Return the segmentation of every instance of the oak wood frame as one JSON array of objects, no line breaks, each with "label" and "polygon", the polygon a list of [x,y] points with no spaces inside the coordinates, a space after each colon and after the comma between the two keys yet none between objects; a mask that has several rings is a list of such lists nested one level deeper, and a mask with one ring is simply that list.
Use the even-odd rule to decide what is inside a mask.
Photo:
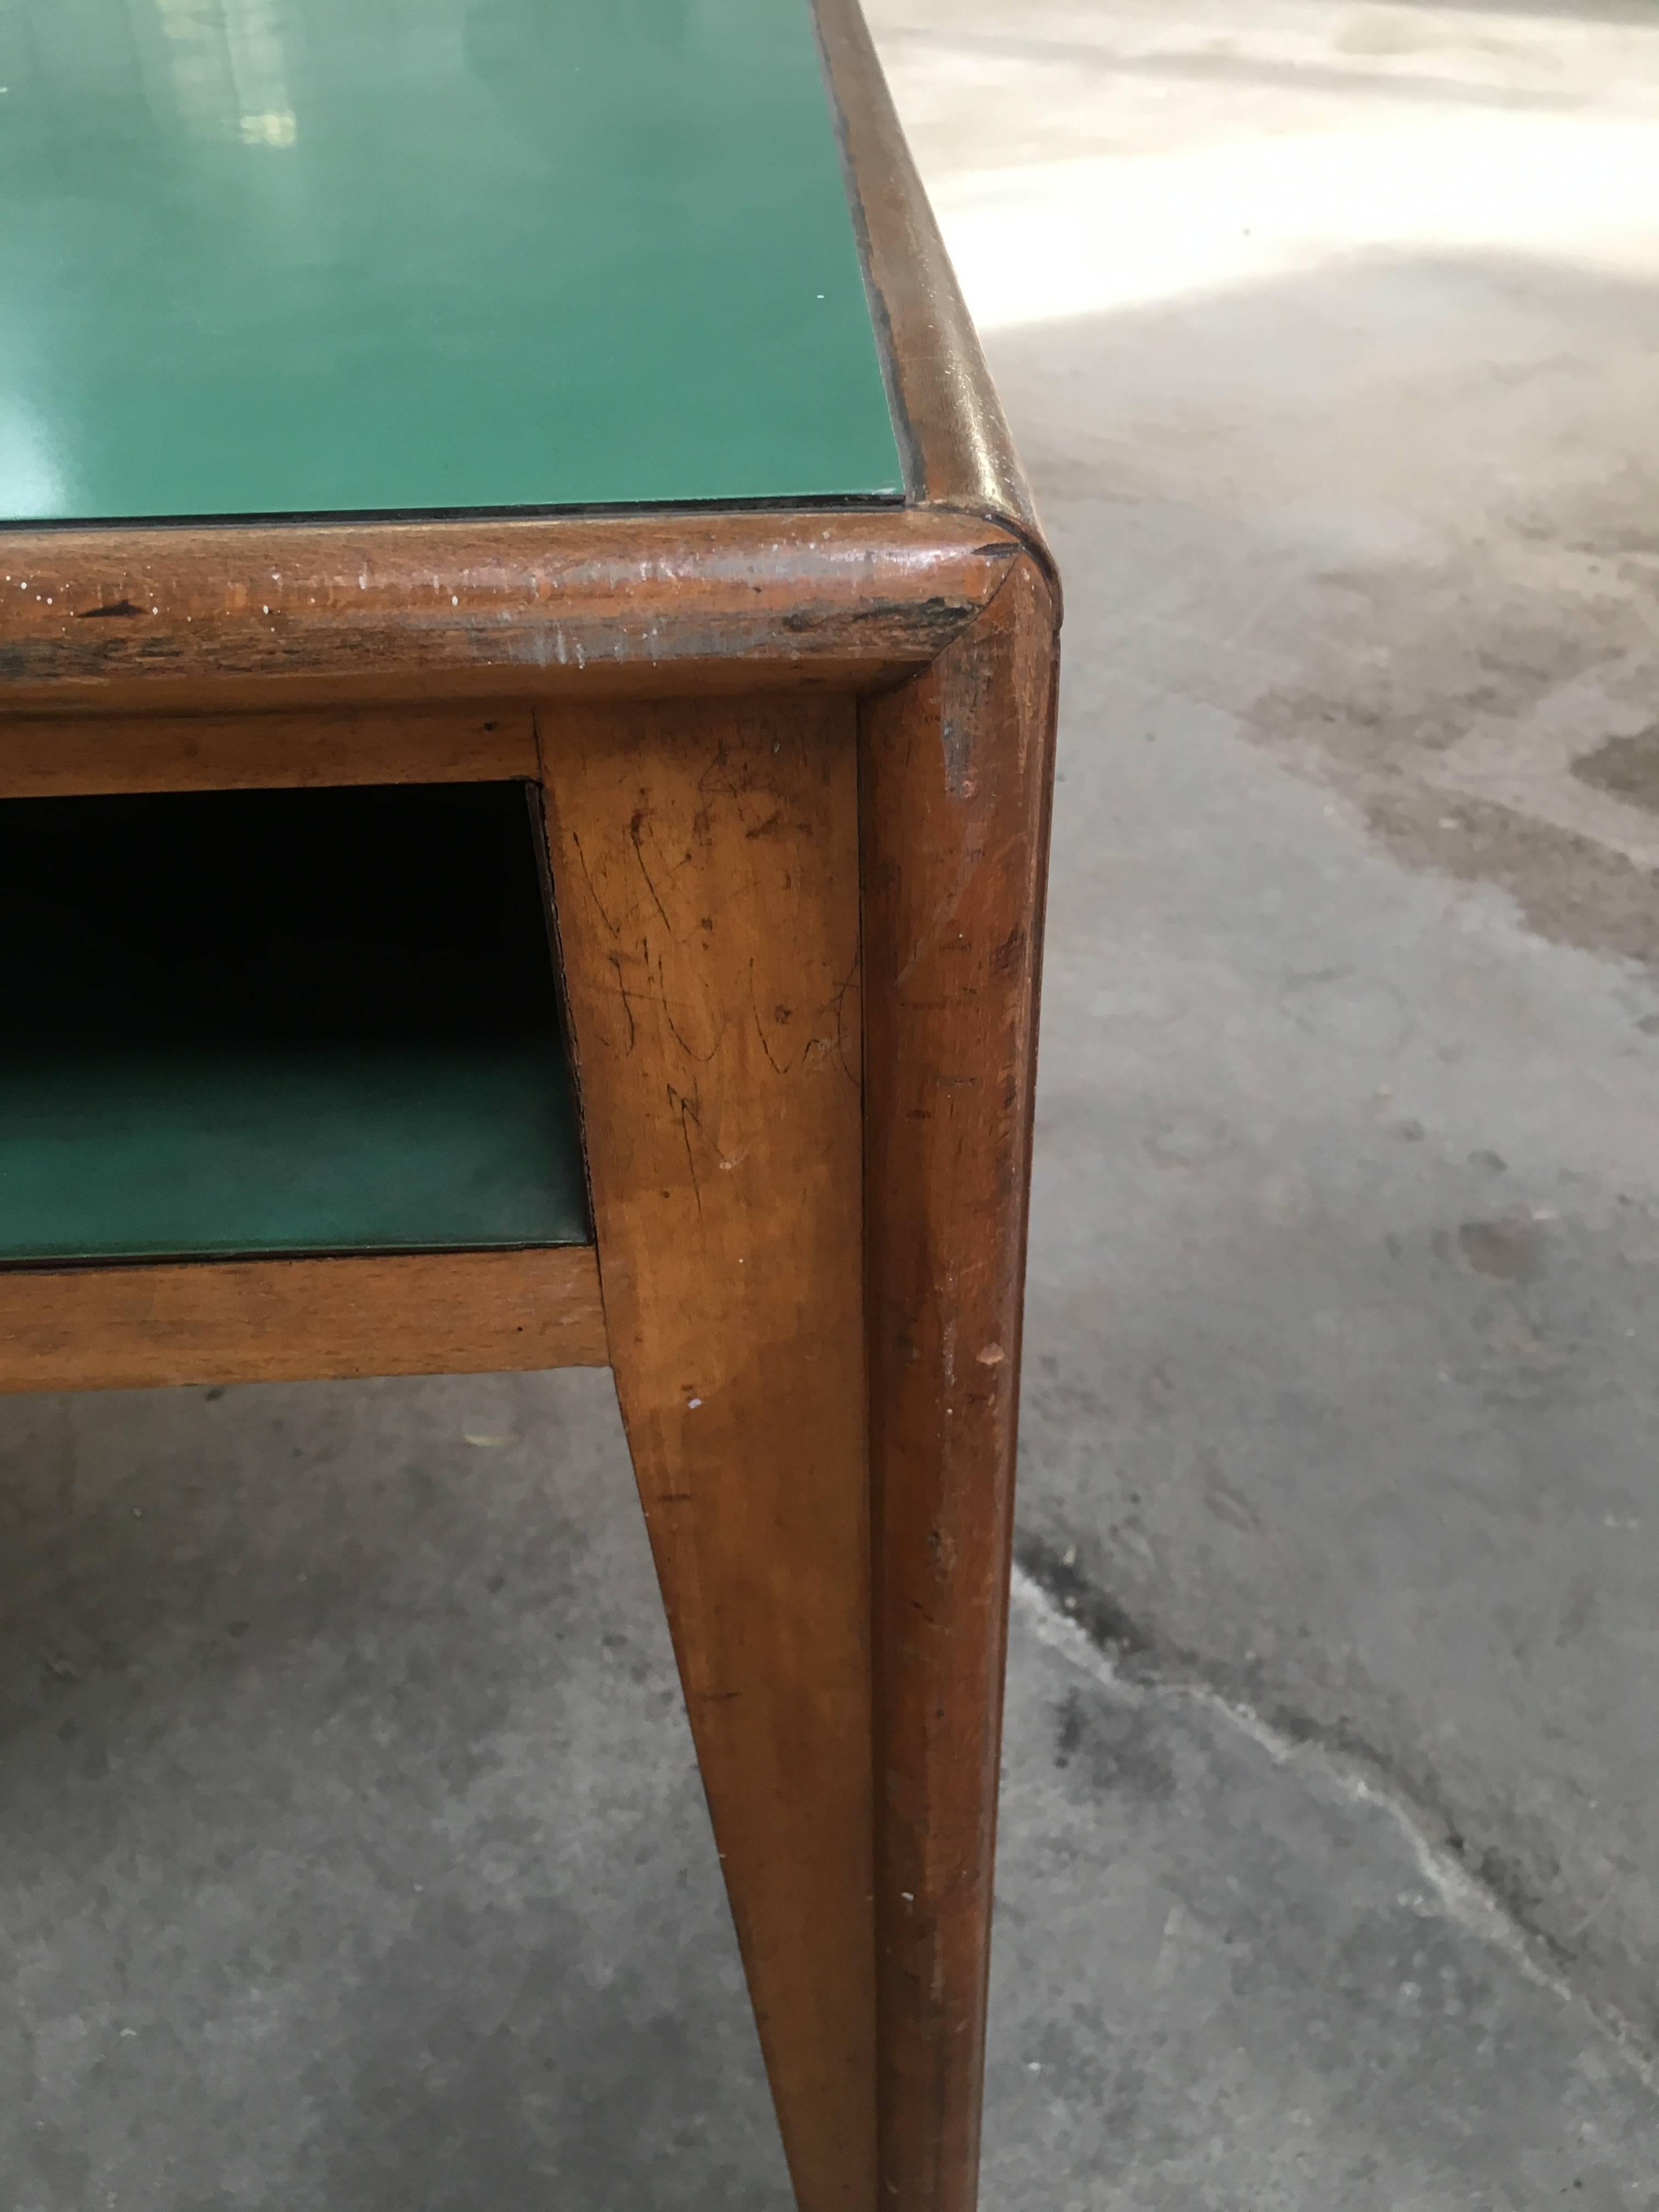
[{"label": "oak wood frame", "polygon": [[[673,1358],[719,1352],[718,1322],[680,1335],[640,1273],[639,1192],[686,1206],[641,1092],[630,1107],[654,1170],[605,1158],[596,1109],[629,1097],[628,1054],[606,1048],[599,1001],[572,988],[578,1072],[588,1105],[602,1295],[588,1252],[0,1272],[0,1386],[30,1389],[611,1359],[617,1376],[802,2212],[970,2212],[976,2175],[1041,928],[1052,760],[1059,588],[983,362],[854,0],[816,1],[909,484],[905,505],[823,510],[14,531],[0,536],[0,793],[471,775],[489,761],[548,787],[556,843],[582,813],[625,859],[615,799],[566,767],[627,745],[618,702],[650,732],[647,811],[683,824],[689,761],[721,711],[738,736],[779,714],[795,732],[855,714],[863,994],[861,1343],[837,1319],[818,1373],[798,1330],[721,1417],[743,1450],[712,1449]],[[832,1442],[816,1511],[803,1512],[766,1407],[803,1390]],[[805,1083],[757,1131],[777,1169],[825,1109]],[[759,1188],[690,1237],[706,1272],[763,1201]],[[850,1261],[843,1238],[801,1277],[843,1317]],[[716,1037],[741,980],[729,965],[690,987]],[[343,1353],[301,1318],[318,1286],[351,1319]],[[772,1495],[749,1544],[720,1542],[736,1502]],[[777,883],[755,890],[744,941],[780,921]],[[567,853],[560,921],[574,939]],[[792,1632],[804,1601],[820,1642]],[[833,1409],[860,1408],[850,1442]]]}]

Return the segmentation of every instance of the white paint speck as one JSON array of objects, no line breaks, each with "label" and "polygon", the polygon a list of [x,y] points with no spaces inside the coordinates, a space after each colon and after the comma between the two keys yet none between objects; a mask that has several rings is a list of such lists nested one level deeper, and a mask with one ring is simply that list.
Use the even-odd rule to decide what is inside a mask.
[{"label": "white paint speck", "polygon": [[694,1396],[688,1400],[688,1409],[696,1409],[701,1407],[703,1402],[700,1397]]}]

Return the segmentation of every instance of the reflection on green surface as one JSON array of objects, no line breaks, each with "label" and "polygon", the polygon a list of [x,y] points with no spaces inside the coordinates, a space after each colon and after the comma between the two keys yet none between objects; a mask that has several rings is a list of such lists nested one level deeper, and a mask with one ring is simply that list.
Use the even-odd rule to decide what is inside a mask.
[{"label": "reflection on green surface", "polygon": [[281,148],[295,144],[298,129],[288,84],[282,20],[272,0],[216,0],[216,4],[203,4],[203,0],[154,0],[166,39],[171,94],[164,128],[177,128],[199,139]]},{"label": "reflection on green surface", "polygon": [[0,0],[0,519],[382,511],[897,493],[901,476],[805,0]]}]

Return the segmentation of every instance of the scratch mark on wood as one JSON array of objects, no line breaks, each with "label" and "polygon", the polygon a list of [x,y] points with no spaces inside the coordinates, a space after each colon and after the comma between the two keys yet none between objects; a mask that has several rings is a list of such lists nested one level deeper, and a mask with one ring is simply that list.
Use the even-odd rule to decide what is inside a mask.
[{"label": "scratch mark on wood", "polygon": [[669,1085],[668,1097],[677,1115],[696,1210],[700,1217],[702,1212],[702,1198],[690,1132],[691,1126],[695,1126],[701,1136],[702,1126],[699,1113],[692,1100]]},{"label": "scratch mark on wood", "polygon": [[665,965],[662,955],[657,957],[658,1002],[665,1024],[686,1058],[697,1065],[707,1066],[713,1060],[718,1049],[718,1040],[704,1053],[698,1053],[682,1033],[675,1020],[671,1003]]},{"label": "scratch mark on wood", "polygon": [[588,866],[579,835],[572,830],[569,841],[587,890],[611,936],[614,938],[620,938],[620,927],[605,908]]},{"label": "scratch mark on wood", "polygon": [[755,988],[754,962],[752,957],[749,964],[749,982],[751,1007],[757,1035],[761,1043],[763,1051],[774,1073],[782,1078],[789,1073],[789,1065],[786,1062],[780,1062],[772,1051],[761,1014]]},{"label": "scratch mark on wood", "polygon": [[636,1048],[637,1032],[631,1005],[631,995],[624,980],[623,955],[619,951],[612,951],[606,954],[608,963],[614,971],[617,992],[628,1024],[628,1038],[627,1051],[630,1055]]},{"label": "scratch mark on wood", "polygon": [[658,893],[654,881],[644,857],[641,838],[642,828],[647,818],[647,810],[641,806],[635,811],[629,820],[629,837],[641,874],[663,922],[678,943],[678,937],[669,915]]}]

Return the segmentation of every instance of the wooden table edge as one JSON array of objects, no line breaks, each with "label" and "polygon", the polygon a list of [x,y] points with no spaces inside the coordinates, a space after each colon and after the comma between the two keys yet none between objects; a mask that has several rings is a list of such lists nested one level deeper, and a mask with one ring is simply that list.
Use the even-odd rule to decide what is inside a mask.
[{"label": "wooden table edge", "polygon": [[1024,549],[1021,538],[984,517],[921,506],[691,515],[678,510],[498,520],[238,523],[0,532],[0,716],[80,711],[160,712],[392,702],[775,688],[878,689],[929,665],[989,604]]}]

